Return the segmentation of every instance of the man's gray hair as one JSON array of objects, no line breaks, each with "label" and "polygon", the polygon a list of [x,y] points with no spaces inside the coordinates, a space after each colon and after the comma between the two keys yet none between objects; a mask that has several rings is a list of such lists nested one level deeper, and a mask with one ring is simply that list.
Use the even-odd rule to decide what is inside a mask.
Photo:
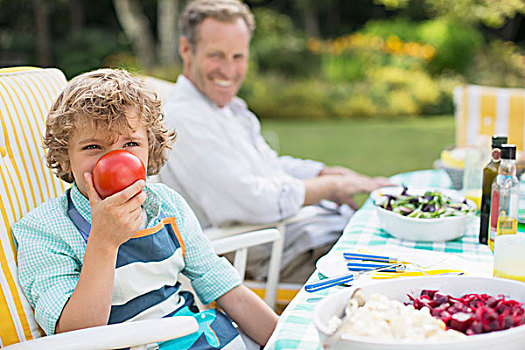
[{"label": "man's gray hair", "polygon": [[233,22],[239,18],[244,19],[251,36],[255,28],[255,20],[247,5],[237,0],[196,0],[189,3],[182,14],[179,22],[181,34],[186,37],[193,52],[199,39],[199,25],[207,18],[212,18],[219,21],[226,22]]}]

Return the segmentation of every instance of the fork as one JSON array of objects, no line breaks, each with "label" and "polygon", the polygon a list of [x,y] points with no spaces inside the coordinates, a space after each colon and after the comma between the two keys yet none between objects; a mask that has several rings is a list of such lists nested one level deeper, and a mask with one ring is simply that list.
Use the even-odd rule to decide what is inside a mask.
[{"label": "fork", "polygon": [[362,263],[371,262],[388,264],[397,263],[402,263],[406,269],[406,265],[412,265],[415,269],[424,273],[424,269],[421,265],[414,262],[406,261],[402,261],[395,257],[373,254],[368,253],[348,252],[343,252],[343,258],[348,261],[348,264],[355,263]]},{"label": "fork", "polygon": [[364,271],[358,271],[329,278],[308,283],[304,287],[306,292],[314,292],[352,281],[356,279],[361,275],[376,271],[379,271],[396,267],[405,266],[401,263],[393,263],[395,264],[386,265]]}]

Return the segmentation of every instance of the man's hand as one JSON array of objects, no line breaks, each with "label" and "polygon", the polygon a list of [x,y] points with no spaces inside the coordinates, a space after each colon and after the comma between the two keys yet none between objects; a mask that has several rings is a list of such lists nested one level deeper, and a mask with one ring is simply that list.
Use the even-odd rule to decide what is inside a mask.
[{"label": "man's hand", "polygon": [[318,176],[331,175],[339,175],[343,176],[347,175],[352,176],[359,176],[360,174],[350,169],[344,167],[338,166],[334,166],[332,167],[326,167],[321,170],[318,175]]},{"label": "man's hand", "polygon": [[[333,190],[328,193],[327,199],[340,204],[346,203],[354,209],[357,209],[353,199],[354,195],[361,193],[368,193],[378,188],[385,186],[382,181],[379,181],[373,178],[362,176],[336,176],[332,175],[330,177],[333,182]],[[388,181],[386,184],[390,184]]]},{"label": "man's hand", "polygon": [[325,167],[320,171],[318,176],[332,175],[347,176],[353,177],[357,181],[371,181],[378,186],[374,189],[382,187],[393,186],[389,179],[384,177],[371,177],[356,172],[350,169],[344,167],[338,166],[332,167]]},{"label": "man's hand", "polygon": [[125,189],[109,197],[102,199],[96,191],[93,184],[91,173],[85,173],[86,185],[91,208],[91,216],[92,222],[90,238],[102,239],[103,243],[108,246],[118,249],[119,246],[131,238],[139,228],[142,222],[141,207],[147,196],[143,191],[145,184],[145,180],[139,180]]},{"label": "man's hand", "polygon": [[381,177],[370,177],[342,167],[333,167],[323,169],[320,173],[318,177],[302,181],[305,185],[305,200],[304,205],[310,205],[318,203],[322,199],[326,199],[341,204],[345,203],[357,210],[353,196],[359,193],[368,193],[378,188],[393,185],[387,178]]}]

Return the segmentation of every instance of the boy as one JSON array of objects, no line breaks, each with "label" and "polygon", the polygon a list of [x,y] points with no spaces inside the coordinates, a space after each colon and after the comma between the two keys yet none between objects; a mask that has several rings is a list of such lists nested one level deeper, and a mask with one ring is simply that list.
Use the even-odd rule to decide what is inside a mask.
[{"label": "boy", "polygon": [[[165,153],[176,137],[164,127],[159,101],[139,80],[120,70],[103,69],[80,75],[71,81],[53,104],[46,123],[45,147],[48,166],[62,179],[74,185],[63,196],[49,201],[29,213],[12,228],[18,243],[19,282],[35,311],[37,322],[49,334],[102,325],[142,319],[191,314],[195,310],[192,294],[181,291],[177,279],[179,271],[189,277],[198,296],[206,304],[215,300],[246,334],[259,344],[265,344],[276,325],[277,316],[263,301],[241,284],[235,269],[224,259],[214,254],[191,209],[177,193],[160,184],[147,184],[141,179],[120,192],[103,199],[95,191],[92,180],[92,171],[97,159],[111,150],[124,149],[139,157],[150,175],[157,174],[166,159]],[[220,344],[242,349],[244,345],[227,317],[214,311],[197,319],[208,319],[212,328],[219,323],[225,332],[207,333],[190,345],[198,346]],[[188,340],[185,336],[185,345],[173,345],[186,348]]]}]

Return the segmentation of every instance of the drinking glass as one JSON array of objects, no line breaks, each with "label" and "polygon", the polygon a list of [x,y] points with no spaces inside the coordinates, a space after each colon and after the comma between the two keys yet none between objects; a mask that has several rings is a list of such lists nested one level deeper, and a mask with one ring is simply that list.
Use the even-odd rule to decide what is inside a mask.
[{"label": "drinking glass", "polygon": [[500,235],[495,238],[494,259],[494,277],[506,278],[525,282],[525,234],[523,233]]}]

